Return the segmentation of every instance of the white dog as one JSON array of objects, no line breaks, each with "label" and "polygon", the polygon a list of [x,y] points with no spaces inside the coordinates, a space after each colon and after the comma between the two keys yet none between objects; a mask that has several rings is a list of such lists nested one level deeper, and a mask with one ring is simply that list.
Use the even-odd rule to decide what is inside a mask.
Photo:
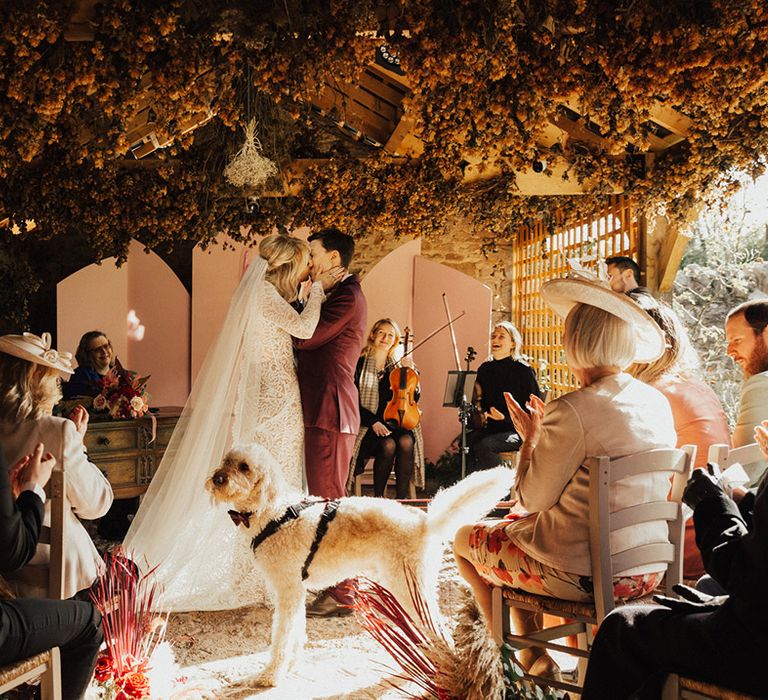
[{"label": "white dog", "polygon": [[[426,512],[383,498],[353,497],[340,499],[338,506],[314,499],[305,499],[303,507],[292,512],[288,508],[302,503],[303,496],[285,483],[278,466],[267,450],[257,444],[231,449],[206,484],[216,501],[233,505],[232,520],[244,525],[243,534],[255,542],[254,563],[263,572],[275,606],[270,660],[256,681],[261,685],[277,685],[303,649],[306,628],[305,609],[306,588],[323,589],[355,576],[366,576],[389,589],[407,610],[413,610],[404,572],[404,566],[413,572],[415,580],[432,611],[436,611],[437,575],[443,550],[441,542],[451,538],[459,527],[482,517],[511,489],[514,472],[502,467],[472,474],[458,484],[437,494]],[[318,543],[318,532],[325,530]]]}]

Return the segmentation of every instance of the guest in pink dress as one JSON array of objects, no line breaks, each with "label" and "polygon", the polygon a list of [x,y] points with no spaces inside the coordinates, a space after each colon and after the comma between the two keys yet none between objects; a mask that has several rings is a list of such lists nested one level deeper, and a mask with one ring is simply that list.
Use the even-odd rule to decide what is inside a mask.
[{"label": "guest in pink dress", "polygon": [[[689,444],[697,447],[695,467],[705,467],[709,446],[718,443],[730,444],[729,427],[720,401],[712,389],[698,378],[698,360],[688,338],[684,327],[673,310],[647,293],[634,293],[628,293],[658,324],[665,336],[665,351],[661,358],[652,363],[632,365],[627,371],[636,378],[649,384],[659,390],[669,401],[672,411],[678,446]],[[683,573],[686,579],[697,579],[704,574],[704,566],[696,544],[692,517],[686,522]]]}]

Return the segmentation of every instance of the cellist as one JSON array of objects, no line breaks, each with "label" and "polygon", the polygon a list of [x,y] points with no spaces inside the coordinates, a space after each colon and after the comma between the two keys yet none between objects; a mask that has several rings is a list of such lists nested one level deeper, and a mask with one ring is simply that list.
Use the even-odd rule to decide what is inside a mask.
[{"label": "cellist", "polygon": [[350,467],[350,479],[363,472],[367,459],[374,458],[374,494],[379,497],[383,496],[390,475],[394,468],[397,499],[408,498],[410,482],[416,472],[416,484],[423,484],[424,464],[423,443],[420,424],[409,430],[384,421],[384,411],[393,396],[390,378],[391,372],[401,366],[413,367],[411,357],[407,356],[401,361],[396,358],[402,334],[398,326],[392,319],[384,318],[375,322],[371,329],[356,368],[355,381],[358,387],[360,398],[361,427],[356,440]]}]

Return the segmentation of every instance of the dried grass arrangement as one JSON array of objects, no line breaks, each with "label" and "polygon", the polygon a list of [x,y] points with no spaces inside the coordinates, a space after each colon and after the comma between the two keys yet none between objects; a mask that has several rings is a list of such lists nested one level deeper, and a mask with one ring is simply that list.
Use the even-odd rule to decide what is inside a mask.
[{"label": "dried grass arrangement", "polygon": [[450,633],[440,622],[433,619],[421,593],[410,574],[406,571],[409,589],[418,620],[413,619],[389,590],[369,579],[358,579],[354,609],[359,624],[387,650],[399,669],[392,672],[395,678],[420,689],[420,695],[393,682],[392,686],[410,698],[428,698],[436,700],[511,700],[527,698],[553,699],[559,696],[553,691],[536,687],[522,678],[523,671],[516,663],[509,647],[498,648],[490,635],[472,594],[466,589]]},{"label": "dried grass arrangement", "polygon": [[245,142],[240,150],[224,169],[224,175],[228,182],[237,187],[248,187],[259,188],[271,177],[277,174],[278,170],[276,164],[262,154],[262,144],[256,136],[256,121],[252,118],[245,128]]}]

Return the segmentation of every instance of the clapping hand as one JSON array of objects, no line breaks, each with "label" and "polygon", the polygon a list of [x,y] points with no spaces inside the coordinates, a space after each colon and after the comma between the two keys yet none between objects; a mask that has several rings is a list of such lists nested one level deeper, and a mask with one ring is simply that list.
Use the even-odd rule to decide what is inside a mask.
[{"label": "clapping hand", "polygon": [[754,437],[762,452],[766,460],[768,460],[768,419],[754,428]]},{"label": "clapping hand", "polygon": [[26,455],[17,461],[9,470],[9,477],[11,481],[13,497],[17,499],[24,485],[31,483],[44,487],[50,479],[51,473],[56,463],[55,457],[49,452],[43,455],[44,443],[38,443],[32,454]]},{"label": "clapping hand", "polygon": [[86,433],[89,419],[89,416],[85,408],[81,405],[77,405],[72,411],[69,416],[69,419],[74,423],[77,430],[83,437]]},{"label": "clapping hand", "polygon": [[523,442],[535,447],[540,435],[545,408],[545,404],[540,398],[533,394],[530,395],[529,400],[526,404],[527,412],[521,407],[509,392],[504,392],[504,396],[512,423]]}]

